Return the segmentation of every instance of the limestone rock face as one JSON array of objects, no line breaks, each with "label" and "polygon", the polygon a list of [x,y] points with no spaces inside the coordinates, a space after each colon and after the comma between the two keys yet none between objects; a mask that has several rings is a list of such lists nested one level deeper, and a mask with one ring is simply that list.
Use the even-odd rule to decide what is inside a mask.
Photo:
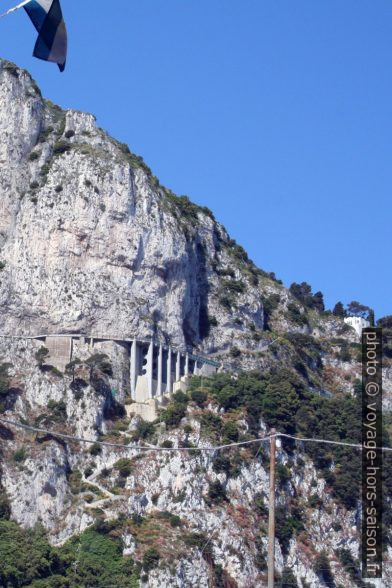
[{"label": "limestone rock face", "polygon": [[[130,389],[128,357],[124,349],[110,339],[136,337],[157,340],[178,347],[193,346],[231,370],[291,368],[308,388],[323,397],[355,393],[360,375],[357,334],[339,318],[304,307],[276,278],[257,268],[206,208],[200,207],[162,187],[143,161],[96,126],[93,115],[64,110],[44,100],[29,74],[0,59],[0,367],[7,362],[11,386],[0,399],[0,419],[32,425],[46,431],[39,434],[0,422],[1,459],[0,493],[9,499],[12,518],[27,529],[41,522],[53,544],[60,545],[98,520],[117,520],[124,553],[141,563],[147,544],[134,518],[143,517],[143,534],[160,532],[164,540],[158,545],[165,557],[142,584],[151,588],[220,585],[242,588],[266,585],[265,560],[267,547],[268,449],[263,446],[255,456],[248,448],[240,450],[234,475],[215,463],[217,452],[140,453],[134,442],[148,443],[138,418],[125,418]],[[292,475],[278,490],[278,506],[285,508],[292,497],[304,500],[303,531],[294,532],[284,550],[281,537],[276,550],[277,571],[290,567],[300,587],[320,588],[320,580],[314,569],[315,554],[345,548],[358,560],[360,504],[348,510],[338,503],[308,455],[299,445],[294,452],[279,451],[280,472],[290,465]],[[25,337],[70,333],[100,337],[91,350],[82,339],[74,339],[74,355],[80,362],[62,373],[48,365],[40,365],[37,352],[43,343]],[[154,445],[201,448],[209,443],[201,431],[200,408],[193,403],[178,425],[170,428],[158,421],[153,427]],[[384,408],[392,410],[392,370],[389,359],[384,368]],[[331,566],[337,585],[352,586],[352,579],[335,559]],[[112,373],[91,369],[91,353],[107,355]],[[209,424],[222,415],[214,404],[203,407]],[[386,564],[385,580],[374,583],[379,588],[391,586],[392,569]],[[232,415],[244,436],[249,432],[244,418]],[[81,442],[80,438],[109,443],[103,447]],[[79,438],[79,442],[59,437],[56,432]],[[267,431],[266,421],[260,420],[260,435]]]},{"label": "limestone rock face", "polygon": [[208,209],[200,207],[162,187],[142,159],[98,128],[92,115],[75,111],[65,111],[44,99],[28,73],[0,59],[0,333],[4,335],[30,335],[76,333],[117,337],[152,338],[179,347],[192,346],[206,353],[222,356],[227,365],[233,364],[232,347],[238,348],[243,354],[234,364],[248,368],[259,366],[270,344],[276,337],[265,331],[301,333],[319,338],[342,337],[347,341],[356,341],[355,332],[337,318],[316,316],[310,322],[303,318],[306,309],[274,278],[254,266],[243,249],[234,242]]},{"label": "limestone rock face", "polygon": [[[104,385],[93,385],[85,373],[86,383],[81,390],[71,386],[71,377],[40,369],[35,358],[37,343],[23,340],[0,344],[0,357],[14,363],[10,369],[14,392],[1,419],[21,420],[53,431],[53,435],[34,434],[0,423],[0,436],[2,440],[1,489],[8,496],[13,519],[27,529],[42,523],[52,544],[60,545],[93,524],[99,516],[109,521],[118,519],[124,555],[141,560],[141,547],[146,544],[136,525],[130,529],[126,521],[140,516],[144,521],[141,533],[155,532],[163,514],[176,518],[174,527],[163,527],[159,548],[168,556],[149,575],[144,585],[153,588],[167,587],[194,588],[207,585],[220,568],[228,584],[242,588],[266,585],[265,567],[261,564],[267,553],[266,515],[261,519],[255,508],[256,496],[266,506],[269,492],[268,444],[263,444],[255,457],[247,450],[243,453],[235,476],[216,469],[217,452],[187,453],[142,453],[128,444],[137,422],[122,421],[126,428],[115,427],[113,399],[106,396]],[[327,485],[308,456],[299,450],[292,453],[278,450],[278,467],[292,467],[293,476],[277,494],[277,508],[285,508],[289,497],[300,497],[305,503],[316,496],[319,502],[305,510],[303,516],[304,532],[292,536],[284,554],[279,540],[276,547],[277,572],[290,567],[300,586],[321,587],[320,580],[314,569],[314,556],[324,550],[330,553],[342,548],[349,550],[355,559],[359,558],[360,541],[359,528],[360,504],[348,511],[334,500]],[[157,428],[156,446],[169,442],[177,448],[185,442],[201,447],[211,444],[201,434],[197,408],[189,408],[187,414],[188,431],[181,427],[174,429]],[[100,452],[92,452],[92,445],[64,442],[55,435],[57,431],[94,440],[99,437],[119,446],[103,446]],[[355,585],[337,560],[330,567],[337,583],[350,587]],[[217,482],[225,489],[226,500],[211,501],[210,488]],[[392,570],[386,561],[384,580],[376,583],[377,588],[389,588]],[[200,537],[198,547],[186,546],[183,541],[186,536]],[[117,464],[121,459],[129,462],[129,471],[120,476]],[[120,376],[113,375],[113,385],[120,386]],[[15,458],[22,449],[24,453],[23,461]],[[261,421],[259,430],[266,431],[266,424]],[[237,423],[246,430],[246,422]],[[390,546],[387,559],[392,559]],[[111,430],[111,436],[101,436]]]},{"label": "limestone rock face", "polygon": [[[43,100],[27,73],[0,62],[0,117],[1,147],[0,198],[1,261],[6,264],[1,274],[0,298],[1,310],[0,331],[9,334],[37,334],[41,332],[81,332],[145,337],[155,335],[176,345],[197,344],[206,336],[208,316],[215,316],[219,323],[211,340],[219,345],[227,343],[236,327],[227,325],[227,318],[214,297],[215,267],[228,261],[228,256],[219,246],[228,239],[224,229],[213,220],[212,215],[203,211],[184,201],[184,211],[180,210],[181,201],[161,188],[143,163],[130,155],[126,148],[111,139],[97,128],[93,116],[73,111],[64,112]],[[263,327],[263,308],[257,287],[246,283],[237,315],[239,319],[253,321],[259,328]]]}]

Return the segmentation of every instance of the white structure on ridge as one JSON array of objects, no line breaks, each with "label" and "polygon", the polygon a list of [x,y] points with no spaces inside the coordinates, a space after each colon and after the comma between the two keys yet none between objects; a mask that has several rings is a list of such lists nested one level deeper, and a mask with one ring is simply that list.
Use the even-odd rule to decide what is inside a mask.
[{"label": "white structure on ridge", "polygon": [[369,327],[370,327],[370,323],[368,320],[361,317],[355,316],[350,316],[345,318],[344,317],[344,322],[353,328],[356,332],[359,338],[361,338],[362,334],[362,329]]}]

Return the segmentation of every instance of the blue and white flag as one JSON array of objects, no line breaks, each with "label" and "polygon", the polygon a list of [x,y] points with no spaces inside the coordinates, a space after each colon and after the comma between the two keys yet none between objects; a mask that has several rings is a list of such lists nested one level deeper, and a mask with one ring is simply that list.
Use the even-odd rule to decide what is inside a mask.
[{"label": "blue and white flag", "polygon": [[34,50],[33,55],[38,58],[47,61],[53,62],[58,64],[60,70],[64,72],[67,54],[67,32],[59,0],[31,0],[23,6],[32,21],[39,35]]}]

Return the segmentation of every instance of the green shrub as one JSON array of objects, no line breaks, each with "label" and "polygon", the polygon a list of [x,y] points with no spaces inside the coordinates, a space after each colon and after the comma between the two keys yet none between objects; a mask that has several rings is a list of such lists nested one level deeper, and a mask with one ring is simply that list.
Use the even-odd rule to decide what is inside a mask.
[{"label": "green shrub", "polygon": [[265,328],[268,329],[270,328],[270,322],[273,312],[279,307],[280,299],[279,294],[272,294],[268,297],[262,299],[263,306],[264,312],[264,318]]},{"label": "green shrub", "polygon": [[209,500],[214,503],[219,504],[223,502],[228,500],[224,487],[218,480],[209,484],[208,495]]},{"label": "green shrub", "polygon": [[173,401],[176,403],[182,403],[187,404],[189,400],[189,398],[182,390],[175,392],[173,395]]},{"label": "green shrub", "polygon": [[217,269],[216,272],[221,276],[228,276],[234,279],[235,277],[235,272],[233,268],[230,267],[228,268]]},{"label": "green shrub", "polygon": [[237,425],[232,421],[228,421],[223,425],[222,434],[222,440],[226,445],[226,443],[237,442],[239,438],[239,433]]},{"label": "green shrub", "polygon": [[50,372],[54,375],[59,378],[63,378],[64,377],[62,373],[59,369],[54,366],[47,366],[50,368]]},{"label": "green shrub", "polygon": [[371,585],[363,581],[359,562],[354,558],[349,550],[344,548],[340,548],[335,551],[336,554],[340,560],[344,568],[352,580],[354,584],[360,588],[371,588]]},{"label": "green shrub", "polygon": [[322,501],[318,494],[313,494],[309,497],[308,502],[308,506],[311,508],[320,508],[322,505]]},{"label": "green shrub", "polygon": [[23,447],[21,447],[13,453],[12,457],[14,462],[19,463],[23,463],[27,457],[27,453],[25,448]]},{"label": "green shrub", "polygon": [[41,167],[40,174],[43,178],[44,176],[44,180],[47,177],[50,171],[50,167],[48,163],[46,163]]},{"label": "green shrub", "polygon": [[52,126],[49,126],[45,129],[41,130],[41,132],[38,141],[39,143],[43,143],[46,142],[50,134],[53,133],[54,130]]},{"label": "green shrub", "polygon": [[145,421],[140,421],[137,425],[135,430],[134,430],[132,434],[132,438],[134,441],[138,441],[142,439],[146,439],[150,437],[155,433],[155,429],[153,424]]},{"label": "green shrub", "polygon": [[[110,524],[88,529],[80,536],[74,538],[58,551],[66,566],[65,573],[66,578],[69,578],[70,586],[93,586],[97,588],[107,588],[111,586],[125,586],[134,587],[138,586],[133,559],[122,557],[122,540],[108,533],[114,528]],[[74,564],[75,561],[79,562],[76,569]]]},{"label": "green shrub", "polygon": [[231,463],[229,458],[223,455],[219,454],[215,459],[212,466],[214,471],[218,473],[224,472],[225,474],[229,474],[231,469]]},{"label": "green shrub", "polygon": [[198,223],[198,213],[202,212],[201,208],[189,200],[188,196],[178,196],[171,192],[166,191],[166,198],[172,208],[180,218],[187,220],[190,224],[195,225]]},{"label": "green shrub", "polygon": [[186,405],[182,403],[175,403],[168,406],[168,408],[161,413],[161,417],[168,427],[175,427],[179,425],[182,419],[186,414]]},{"label": "green shrub", "polygon": [[348,362],[352,360],[351,354],[349,348],[347,344],[344,345],[343,344],[338,355],[338,359],[339,359],[344,362]]},{"label": "green shrub", "polygon": [[52,419],[56,422],[60,422],[61,423],[65,421],[67,417],[67,413],[65,401],[61,401],[57,402],[53,400],[49,400],[47,407],[51,412]]},{"label": "green shrub", "polygon": [[0,520],[7,520],[9,519],[11,514],[11,510],[9,500],[6,494],[2,493],[0,493]]},{"label": "green shrub", "polygon": [[38,159],[39,159],[40,156],[40,152],[31,152],[29,156],[29,161],[34,161]]},{"label": "green shrub", "polygon": [[284,568],[282,572],[281,584],[281,588],[299,588],[298,584],[294,575],[292,571],[288,568]]},{"label": "green shrub", "polygon": [[202,533],[190,533],[192,534],[187,534],[182,537],[183,540],[186,546],[193,548],[203,549],[206,545],[208,543],[208,539],[206,535]]},{"label": "green shrub", "polygon": [[16,525],[16,523],[10,521],[0,520],[0,585],[5,587],[12,586],[29,586],[35,580],[44,578],[48,578],[57,572],[62,571],[62,564],[54,548],[50,547],[41,529],[23,530]]},{"label": "green shrub", "polygon": [[16,78],[19,78],[19,71],[20,71],[16,65],[11,62],[5,61],[3,64],[3,70],[7,72],[11,75]]},{"label": "green shrub", "polygon": [[237,261],[242,264],[242,263],[249,264],[250,262],[249,258],[246,252],[243,247],[238,244],[237,243],[234,239],[228,239],[227,244],[227,252],[237,260],[235,261]]},{"label": "green shrub", "polygon": [[292,508],[290,513],[289,508],[280,506],[276,510],[276,535],[281,545],[283,554],[287,555],[291,538],[292,538],[293,534],[303,530],[303,514],[301,510],[297,508]]},{"label": "green shrub", "polygon": [[334,580],[330,565],[327,554],[324,550],[316,556],[314,564],[314,570],[317,575],[321,581],[328,585],[334,586]]},{"label": "green shrub", "polygon": [[206,392],[199,388],[200,389],[195,389],[191,391],[191,398],[199,407],[203,407],[208,398],[208,396]]},{"label": "green shrub", "polygon": [[289,303],[287,307],[288,317],[291,321],[301,326],[307,325],[308,321],[305,315],[301,313],[297,305],[293,303]]},{"label": "green shrub", "polygon": [[118,420],[114,425],[114,431],[126,432],[128,430],[129,426],[129,422],[126,418],[125,420],[121,419],[123,420]]},{"label": "green shrub", "polygon": [[114,376],[113,375],[113,371],[112,366],[107,355],[102,353],[94,354],[87,359],[85,363],[89,366],[90,370],[90,379],[92,379],[94,375],[95,369],[110,377]]},{"label": "green shrub", "polygon": [[276,469],[276,475],[278,483],[282,485],[283,486],[290,481],[291,477],[291,472],[289,468],[283,464],[279,463],[278,462]]},{"label": "green shrub", "polygon": [[181,525],[181,521],[180,517],[174,514],[167,511],[162,511],[156,516],[161,519],[168,521],[173,528],[180,527]]},{"label": "green shrub", "polygon": [[235,301],[232,296],[230,296],[225,294],[221,296],[220,295],[219,301],[220,305],[229,312],[231,312],[233,307],[235,306]]},{"label": "green shrub", "polygon": [[131,474],[132,468],[132,463],[130,459],[126,458],[121,458],[114,464],[113,468],[119,471],[121,477],[125,478],[129,476]]},{"label": "green shrub", "polygon": [[97,443],[95,443],[90,447],[89,451],[92,456],[96,456],[102,453],[102,448],[101,444]]},{"label": "green shrub", "polygon": [[158,566],[160,558],[159,552],[154,548],[149,548],[145,553],[143,557],[143,563],[142,561],[143,568],[146,572],[150,571]]},{"label": "green shrub", "polygon": [[241,294],[245,292],[245,285],[242,281],[234,280],[223,280],[222,285],[222,290],[229,293],[230,294],[236,295]]},{"label": "green shrub", "polygon": [[84,474],[85,478],[87,478],[91,476],[93,474],[94,470],[92,466],[90,465],[84,470]]},{"label": "green shrub", "polygon": [[45,361],[49,356],[49,351],[46,347],[42,346],[35,354],[35,358],[40,368],[42,368],[43,365]]},{"label": "green shrub", "polygon": [[8,395],[9,391],[10,383],[9,369],[13,366],[9,363],[0,363],[0,397],[4,397]]},{"label": "green shrub", "polygon": [[264,499],[262,494],[258,493],[254,496],[254,501],[253,505],[256,512],[259,516],[264,517],[268,516],[268,509],[265,504]]},{"label": "green shrub", "polygon": [[54,145],[53,150],[53,154],[56,155],[60,155],[65,153],[71,150],[71,145],[68,141],[62,140],[58,140]]},{"label": "green shrub", "polygon": [[222,428],[222,420],[219,416],[207,411],[197,417],[201,425],[201,434],[209,438],[215,439],[219,438]]},{"label": "green shrub", "polygon": [[230,351],[230,353],[231,357],[236,358],[238,358],[241,354],[241,353],[240,349],[235,346],[233,346]]},{"label": "green shrub", "polygon": [[174,503],[181,503],[185,501],[186,497],[186,493],[185,489],[183,489],[174,496],[173,497],[172,499]]},{"label": "green shrub", "polygon": [[263,571],[267,569],[267,560],[263,543],[260,538],[261,537],[257,537],[255,541],[255,546],[256,552],[255,563],[258,570]]},{"label": "green shrub", "polygon": [[237,408],[239,405],[239,400],[238,390],[234,384],[231,382],[223,387],[215,394],[216,398],[221,406],[226,410]]},{"label": "green shrub", "polygon": [[169,440],[166,440],[161,443],[161,447],[166,448],[172,448],[173,446],[173,442]]}]

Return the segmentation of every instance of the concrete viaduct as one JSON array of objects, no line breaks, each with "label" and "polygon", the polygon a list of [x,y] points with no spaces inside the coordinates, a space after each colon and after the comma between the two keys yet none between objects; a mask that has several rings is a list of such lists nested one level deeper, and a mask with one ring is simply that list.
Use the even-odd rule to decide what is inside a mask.
[{"label": "concrete viaduct", "polygon": [[145,340],[120,336],[73,334],[44,334],[46,335],[3,337],[5,338],[41,341],[50,353],[48,360],[63,373],[67,364],[72,360],[74,353],[74,348],[81,345],[87,345],[91,352],[97,342],[112,342],[126,349],[129,360],[129,374],[131,398],[136,403],[144,403],[167,396],[178,390],[185,389],[188,376],[195,375],[212,375],[218,371],[220,364],[210,359],[194,354],[188,350],[176,349],[151,340]]}]

